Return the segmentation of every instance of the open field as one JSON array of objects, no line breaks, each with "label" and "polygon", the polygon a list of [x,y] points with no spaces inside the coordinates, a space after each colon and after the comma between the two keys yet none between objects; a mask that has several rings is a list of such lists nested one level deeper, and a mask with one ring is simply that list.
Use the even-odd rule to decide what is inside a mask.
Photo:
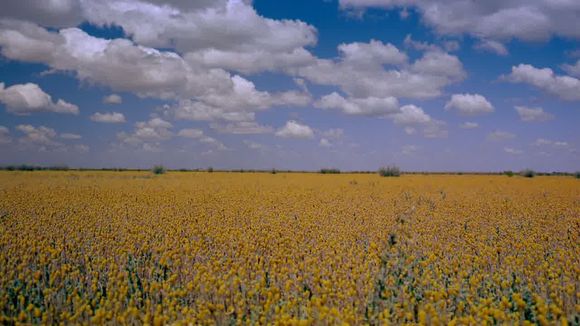
[{"label": "open field", "polygon": [[580,181],[571,177],[444,176],[405,175],[398,178],[382,178],[377,175],[339,174],[170,173],[158,176],[143,172],[0,172],[0,322],[55,323],[165,324],[174,322],[209,324],[382,324],[389,323],[452,324],[521,323],[558,324],[580,324]]}]

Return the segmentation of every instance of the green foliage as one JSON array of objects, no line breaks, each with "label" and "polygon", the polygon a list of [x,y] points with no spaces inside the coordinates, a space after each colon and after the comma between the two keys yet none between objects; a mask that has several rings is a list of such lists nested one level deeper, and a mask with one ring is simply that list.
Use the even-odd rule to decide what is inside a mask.
[{"label": "green foliage", "polygon": [[157,165],[152,168],[151,172],[156,175],[164,174],[166,171],[165,167],[161,165]]},{"label": "green foliage", "polygon": [[534,170],[529,169],[525,169],[520,172],[520,175],[527,178],[531,178],[535,177],[536,173]]},{"label": "green foliage", "polygon": [[399,177],[401,173],[399,167],[395,166],[387,166],[385,167],[381,167],[378,171],[379,175],[383,177]]},{"label": "green foliage", "polygon": [[334,168],[324,168],[320,170],[321,175],[322,174],[339,174],[342,172],[338,169]]},{"label": "green foliage", "polygon": [[214,171],[213,167],[209,166],[211,167],[208,167],[207,172],[212,173]]},{"label": "green foliage", "polygon": [[504,171],[503,174],[509,177],[513,177],[514,176],[514,172],[510,170],[506,171]]},{"label": "green foliage", "polygon": [[68,171],[69,167],[65,165],[45,166],[38,166],[25,164],[21,164],[19,165],[9,165],[1,167],[0,169],[10,171]]}]

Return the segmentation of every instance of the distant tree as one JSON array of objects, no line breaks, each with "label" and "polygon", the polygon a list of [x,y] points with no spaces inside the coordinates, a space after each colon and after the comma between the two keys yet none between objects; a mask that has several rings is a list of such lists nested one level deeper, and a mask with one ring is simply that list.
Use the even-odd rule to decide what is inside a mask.
[{"label": "distant tree", "polygon": [[324,168],[319,171],[322,174],[340,174],[341,171],[339,169],[333,168]]},{"label": "distant tree", "polygon": [[527,178],[531,178],[535,177],[536,173],[534,170],[529,169],[525,169],[520,172],[520,175]]},{"label": "distant tree", "polygon": [[510,170],[506,171],[505,171],[502,173],[509,177],[513,177],[514,176],[514,172]]},{"label": "distant tree", "polygon": [[153,174],[157,175],[164,174],[166,171],[165,167],[161,165],[155,165],[151,170]]},{"label": "distant tree", "polygon": [[387,167],[382,167],[378,170],[378,174],[383,177],[399,177],[401,173],[399,167],[395,166],[385,166]]},{"label": "distant tree", "polygon": [[56,166],[51,166],[47,168],[47,170],[60,171],[68,171],[69,169],[69,167],[65,165],[54,165]]}]

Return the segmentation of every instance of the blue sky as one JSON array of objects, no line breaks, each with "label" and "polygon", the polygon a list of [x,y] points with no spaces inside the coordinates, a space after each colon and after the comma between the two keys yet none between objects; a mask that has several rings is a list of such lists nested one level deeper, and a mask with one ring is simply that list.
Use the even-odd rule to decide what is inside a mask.
[{"label": "blue sky", "polygon": [[240,1],[123,0],[115,1],[78,0],[32,1],[7,4],[0,15],[0,164],[65,164],[76,167],[118,167],[147,168],[157,163],[173,168],[317,169],[330,166],[346,170],[375,170],[382,165],[396,164],[405,170],[444,171],[496,171],[529,168],[545,171],[574,171],[580,169],[580,128],[580,4],[576,1],[490,1],[481,3],[447,0]]}]

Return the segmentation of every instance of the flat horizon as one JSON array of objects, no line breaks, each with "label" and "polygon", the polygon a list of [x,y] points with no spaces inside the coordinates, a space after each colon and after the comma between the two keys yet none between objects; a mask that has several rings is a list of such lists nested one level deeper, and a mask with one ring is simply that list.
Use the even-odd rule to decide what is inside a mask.
[{"label": "flat horizon", "polygon": [[159,164],[172,168],[213,166],[228,169],[316,170],[326,166],[346,170],[373,170],[390,163],[412,171],[496,171],[530,169],[541,171],[580,171],[580,51],[579,2],[545,1],[500,3],[453,1],[330,0],[256,1],[227,0],[186,2],[171,0],[123,0],[119,2],[87,0],[31,1],[4,3],[0,17],[0,164],[63,165],[94,168],[111,167],[146,168]]}]

